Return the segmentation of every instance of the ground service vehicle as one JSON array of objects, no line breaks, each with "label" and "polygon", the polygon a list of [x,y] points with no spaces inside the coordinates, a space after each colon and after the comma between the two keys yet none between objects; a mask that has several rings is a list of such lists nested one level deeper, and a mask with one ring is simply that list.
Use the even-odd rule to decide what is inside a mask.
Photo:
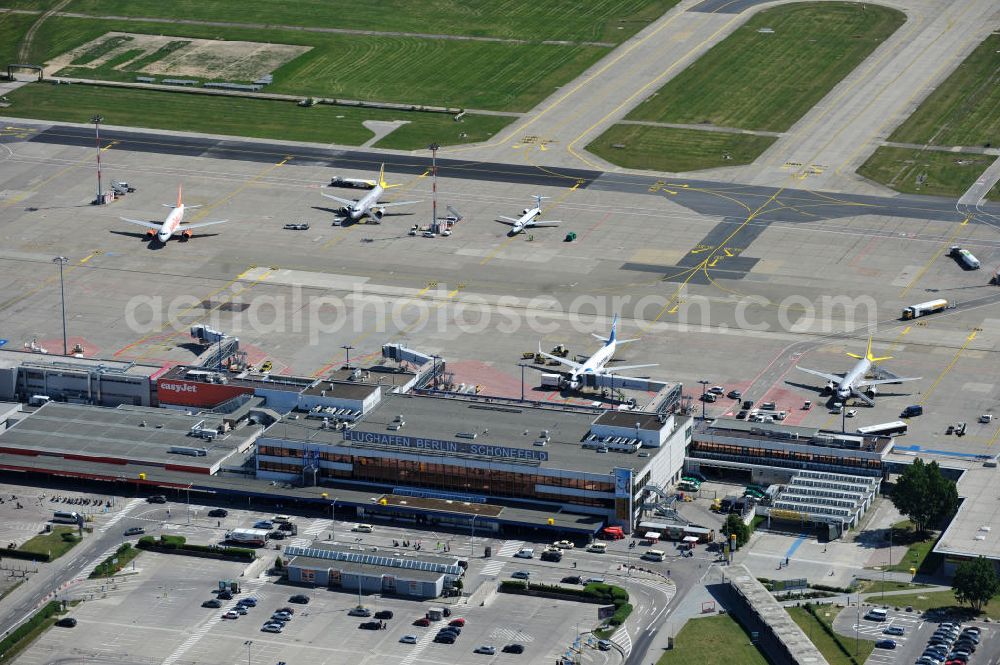
[{"label": "ground service vehicle", "polygon": [[80,520],[80,515],[74,511],[55,511],[51,520],[53,522],[62,523],[77,524]]},{"label": "ground service vehicle", "polygon": [[968,270],[975,270],[980,269],[981,265],[980,261],[968,250],[964,249],[959,246],[951,246],[949,254]]},{"label": "ground service vehicle", "polygon": [[866,436],[889,436],[906,434],[908,430],[908,424],[902,421],[891,422],[868,426],[858,428],[856,433]]},{"label": "ground service vehicle", "polygon": [[901,318],[905,320],[913,319],[930,314],[939,312],[948,308],[949,304],[947,300],[943,299],[938,299],[920,303],[907,307],[902,310]]},{"label": "ground service vehicle", "polygon": [[642,556],[642,558],[652,561],[660,562],[664,561],[666,554],[663,550],[654,549],[650,549],[645,552]]}]

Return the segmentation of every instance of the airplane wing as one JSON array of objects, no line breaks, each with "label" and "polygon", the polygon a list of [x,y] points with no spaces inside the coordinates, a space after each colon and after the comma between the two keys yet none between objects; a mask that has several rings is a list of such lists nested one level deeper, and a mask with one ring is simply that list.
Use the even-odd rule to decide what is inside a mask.
[{"label": "airplane wing", "polygon": [[162,223],[154,223],[142,220],[138,220],[120,217],[121,220],[138,225],[151,229],[158,230],[162,227]]},{"label": "airplane wing", "polygon": [[[641,338],[632,338],[628,339],[615,340],[618,345],[640,341]],[[603,336],[596,333],[591,333],[594,338],[600,340],[601,342],[605,342],[608,340]]]},{"label": "airplane wing", "polygon": [[340,203],[345,206],[353,205],[357,201],[338,197],[333,195],[320,192],[322,196],[336,201]]},{"label": "airplane wing", "polygon": [[382,203],[376,204],[380,207],[386,208],[389,207],[421,203],[422,201],[417,200],[413,201],[407,201],[386,203]]},{"label": "airplane wing", "polygon": [[917,377],[907,378],[897,377],[899,378],[885,379],[880,379],[860,380],[855,383],[855,387],[867,387],[875,385],[890,384],[919,380],[923,377]]},{"label": "airplane wing", "polygon": [[540,351],[542,350],[539,344],[539,354],[548,359],[557,361],[562,364],[574,370],[580,369],[583,365],[574,361]]},{"label": "airplane wing", "polygon": [[604,368],[605,373],[613,373],[617,375],[621,370],[629,370],[642,368],[655,367],[659,364],[640,364],[638,365],[633,365],[617,366],[613,368],[613,372],[607,367]]},{"label": "airplane wing", "polygon": [[212,221],[198,223],[194,224],[188,224],[182,225],[177,228],[174,233],[175,235],[184,231],[223,223],[230,220],[216,220]]},{"label": "airplane wing", "polygon": [[543,221],[530,221],[526,223],[526,226],[531,227],[537,227],[554,226],[558,225],[562,223],[561,221],[549,220]]},{"label": "airplane wing", "polygon": [[800,366],[796,366],[796,369],[823,378],[836,384],[838,384],[842,381],[843,377],[806,368]]},{"label": "airplane wing", "polygon": [[501,215],[497,217],[496,221],[509,225],[515,224],[518,220],[513,218]]}]

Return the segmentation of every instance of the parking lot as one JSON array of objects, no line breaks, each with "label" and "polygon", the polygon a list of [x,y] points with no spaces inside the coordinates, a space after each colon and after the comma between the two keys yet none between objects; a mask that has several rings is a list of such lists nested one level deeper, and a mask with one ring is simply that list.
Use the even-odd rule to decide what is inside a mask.
[{"label": "parking lot", "polygon": [[[467,621],[454,645],[434,643],[432,639],[444,622],[434,622],[428,627],[414,626],[412,622],[438,603],[372,596],[362,597],[362,603],[373,611],[390,610],[394,615],[383,630],[360,630],[359,624],[370,619],[349,616],[347,612],[358,604],[357,595],[320,589],[303,589],[273,582],[273,578],[246,579],[243,591],[217,609],[200,606],[213,597],[219,580],[239,579],[242,565],[198,559],[195,567],[187,557],[145,553],[138,560],[135,575],[120,576],[114,584],[90,584],[94,593],[70,612],[79,621],[76,628],[53,628],[16,660],[20,665],[39,665],[70,656],[130,658],[153,658],[166,664],[195,662],[228,663],[273,663],[279,661],[321,663],[362,662],[376,664],[434,662],[487,662],[549,663],[573,641],[577,630],[591,627],[596,617],[594,606],[572,602],[500,595],[487,607],[453,607],[453,616]],[[275,610],[290,605],[296,612],[280,634],[262,633],[261,626]],[[255,597],[258,604],[237,619],[222,619],[224,613],[247,595]],[[526,647],[522,655],[502,653],[501,647],[516,642]],[[472,654],[478,645],[495,645],[495,656]],[[303,592],[311,598],[308,604],[289,604],[290,596]],[[589,649],[592,662],[605,662],[606,654]],[[401,643],[404,635],[416,636],[416,644]]]},{"label": "parking lot", "polygon": [[[861,609],[860,622],[856,605],[844,609],[836,619],[834,627],[837,632],[846,637],[872,641],[891,639],[897,644],[895,649],[876,648],[866,662],[878,665],[913,665],[927,647],[929,639],[942,622],[959,620],[941,616],[930,617],[918,611],[907,612],[904,608],[889,606],[886,621],[871,620],[865,616],[875,605],[864,604]],[[1000,657],[1000,639],[996,639],[996,632],[990,624],[978,621],[960,621],[962,627],[975,626],[981,629],[981,640],[976,651],[969,659],[969,665],[993,665]],[[885,634],[885,629],[896,626],[904,631],[902,635]]]}]

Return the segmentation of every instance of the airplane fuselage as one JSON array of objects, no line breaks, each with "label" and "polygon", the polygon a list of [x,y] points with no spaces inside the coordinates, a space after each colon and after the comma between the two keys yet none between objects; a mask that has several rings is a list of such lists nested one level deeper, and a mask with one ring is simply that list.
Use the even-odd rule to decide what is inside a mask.
[{"label": "airplane fuselage", "polygon": [[381,186],[376,184],[367,194],[353,204],[345,208],[345,211],[349,216],[352,221],[356,222],[369,213],[373,207],[377,205],[380,198],[385,191]]},{"label": "airplane fuselage", "polygon": [[509,235],[513,236],[520,233],[537,217],[541,214],[541,208],[536,206],[535,208],[525,209],[522,215],[512,226]]},{"label": "airplane fuselage", "polygon": [[606,365],[613,357],[616,351],[617,343],[613,341],[603,346],[584,362],[580,368],[570,374],[570,385],[574,388],[578,388],[580,384],[579,377],[583,374],[593,374],[602,373]]},{"label": "airplane fuselage", "polygon": [[182,204],[173,208],[159,229],[155,234],[160,243],[166,243],[173,235],[180,225],[184,215],[184,205]]},{"label": "airplane fuselage", "polygon": [[854,384],[861,379],[865,378],[870,370],[872,365],[870,361],[866,358],[861,358],[857,362],[845,375],[841,381],[833,388],[839,398],[845,399],[851,396],[854,389]]}]

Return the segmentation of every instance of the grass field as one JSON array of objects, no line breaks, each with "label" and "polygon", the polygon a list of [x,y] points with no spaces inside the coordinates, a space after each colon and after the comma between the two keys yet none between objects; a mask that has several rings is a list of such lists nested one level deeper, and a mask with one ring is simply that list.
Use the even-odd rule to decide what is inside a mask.
[{"label": "grass field", "polygon": [[[787,608],[790,615],[820,651],[830,665],[851,665],[851,659],[838,645],[834,638],[829,635],[823,628],[819,621],[824,622],[827,626],[831,626],[837,615],[841,610],[831,606],[818,606],[817,611],[820,616],[819,620],[804,609],[799,607]],[[859,663],[863,663],[874,649],[874,642],[865,640],[857,644],[852,640],[841,637],[841,642],[853,656],[856,647],[857,649],[855,660]]]},{"label": "grass field", "polygon": [[[858,170],[859,174],[900,192],[956,197],[964,193],[996,158],[986,155],[955,153],[892,147],[880,147]],[[925,175],[927,180],[918,183],[918,178]]]},{"label": "grass field", "polygon": [[936,88],[917,109],[890,137],[891,141],[949,146],[1000,145],[1000,44],[1000,33],[991,35],[968,56],[946,81]]},{"label": "grass field", "polygon": [[[368,36],[307,33],[287,30],[218,28],[175,24],[169,29],[170,36],[306,45],[313,49],[276,70],[268,91],[301,95],[501,110],[526,111],[609,52],[606,47],[452,41],[404,37],[373,38]],[[32,62],[44,62],[112,31],[164,34],[164,24],[67,18],[51,18],[42,25],[31,45]],[[134,72],[113,73],[102,72],[106,78],[134,80]]]},{"label": "grass field", "polygon": [[[904,22],[903,12],[872,4],[823,2],[791,4],[762,11],[709,51],[630,113],[630,119],[692,124],[708,122],[718,126],[777,131],[784,131],[809,110]],[[773,28],[773,34],[759,33],[762,28]]]},{"label": "grass field", "polygon": [[767,661],[754,645],[750,641],[750,637],[729,614],[689,620],[676,636],[673,650],[666,653],[658,660],[658,665],[672,665],[676,663],[729,663],[743,665],[767,665]]},{"label": "grass field", "polygon": [[96,15],[167,18],[182,16],[187,19],[297,26],[307,26],[438,34],[453,34],[535,40],[561,40],[619,42],[626,39],[675,5],[678,0],[591,0],[584,4],[571,0],[537,0],[533,2],[478,0],[384,0],[371,7],[327,0],[302,0],[292,3],[269,0],[170,0],[74,0],[65,10]]},{"label": "grass field", "polygon": [[53,528],[50,533],[35,536],[24,543],[18,550],[40,554],[50,554],[52,560],[62,556],[78,543],[79,539],[65,540],[62,534],[76,534],[76,527],[60,526]]},{"label": "grass field", "polygon": [[[592,153],[610,162],[629,168],[662,171],[679,172],[750,163],[776,140],[774,137],[659,127],[640,125],[616,124],[586,147]],[[623,144],[626,148],[614,148]]]},{"label": "grass field", "polygon": [[0,60],[0,66],[4,67],[5,74],[5,65],[18,62],[17,52],[22,37],[30,27],[37,17],[29,15],[9,14],[0,14]]},{"label": "grass field", "polygon": [[374,136],[361,122],[365,120],[411,120],[410,124],[400,129],[401,135],[386,137],[380,145],[399,149],[422,149],[432,141],[447,145],[486,140],[514,118],[468,114],[458,123],[446,114],[403,112],[320,105],[305,109],[291,103],[129,89],[119,89],[85,85],[57,85],[34,83],[23,87],[8,95],[13,105],[2,110],[2,115],[72,122],[86,122],[95,113],[103,114],[106,124],[288,140],[360,145]]},{"label": "grass field", "polygon": [[859,593],[877,593],[885,591],[917,590],[927,585],[903,582],[874,580],[864,580],[860,582]]},{"label": "grass field", "polygon": [[[896,595],[886,598],[892,606],[897,607],[911,606],[916,610],[922,611],[936,609],[943,609],[951,613],[973,616],[975,615],[968,605],[959,605],[952,591],[939,591],[935,592]],[[994,598],[986,606],[982,615],[989,616],[993,621],[1000,619],[1000,598]]]}]

